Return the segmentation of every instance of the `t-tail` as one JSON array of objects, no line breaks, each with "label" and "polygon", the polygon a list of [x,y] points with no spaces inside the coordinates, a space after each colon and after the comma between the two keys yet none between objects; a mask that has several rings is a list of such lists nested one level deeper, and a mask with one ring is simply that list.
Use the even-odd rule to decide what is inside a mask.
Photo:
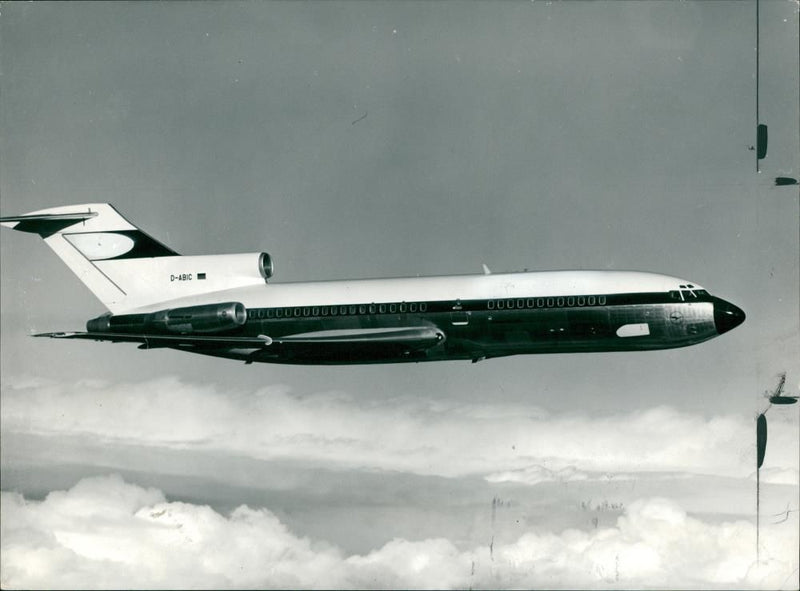
[{"label": "t-tail", "polygon": [[[18,216],[0,218],[1,225],[21,231],[38,234],[104,305],[112,313],[163,308],[166,301],[193,295],[209,294],[209,302],[214,300],[213,294],[234,288],[264,283],[272,274],[272,261],[267,253],[191,256],[182,256],[130,223],[109,203],[94,203],[50,208]],[[225,295],[221,292],[219,301],[224,301]]]}]

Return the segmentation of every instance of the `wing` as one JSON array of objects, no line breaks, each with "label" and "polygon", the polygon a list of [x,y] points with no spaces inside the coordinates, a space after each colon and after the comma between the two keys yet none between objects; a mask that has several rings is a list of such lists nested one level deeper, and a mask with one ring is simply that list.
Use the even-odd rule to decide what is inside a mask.
[{"label": "wing", "polygon": [[124,342],[141,343],[139,348],[144,349],[164,347],[183,348],[205,348],[209,349],[232,348],[258,348],[270,345],[273,341],[264,335],[255,337],[215,336],[192,335],[129,334],[125,333],[95,332],[53,332],[32,335],[36,337],[48,337],[58,339],[78,339],[113,342]]},{"label": "wing", "polygon": [[245,349],[303,352],[315,356],[325,352],[355,349],[419,351],[435,346],[445,340],[444,332],[433,326],[409,327],[339,330],[332,330],[295,334],[272,338],[265,335],[252,337],[229,336],[138,334],[99,332],[57,332],[36,334],[35,337],[48,337],[58,339],[79,339],[100,341],[141,343],[139,348],[144,349],[164,347],[194,350]]}]

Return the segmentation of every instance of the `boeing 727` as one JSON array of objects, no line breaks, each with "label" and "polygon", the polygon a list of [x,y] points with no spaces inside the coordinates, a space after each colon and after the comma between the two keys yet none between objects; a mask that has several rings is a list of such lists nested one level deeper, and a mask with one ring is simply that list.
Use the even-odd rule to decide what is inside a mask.
[{"label": "boeing 727", "polygon": [[85,332],[54,332],[34,335],[53,338],[138,343],[140,349],[168,348],[243,361],[297,364],[353,364],[485,359],[520,354],[657,350],[695,345],[729,331],[745,321],[744,311],[692,282],[660,274],[624,271],[549,271],[451,276],[286,283],[272,283],[273,263],[268,253],[181,256],[130,223],[108,203],[58,207],[0,219],[3,226],[39,235],[108,309],[108,313],[88,321]]}]

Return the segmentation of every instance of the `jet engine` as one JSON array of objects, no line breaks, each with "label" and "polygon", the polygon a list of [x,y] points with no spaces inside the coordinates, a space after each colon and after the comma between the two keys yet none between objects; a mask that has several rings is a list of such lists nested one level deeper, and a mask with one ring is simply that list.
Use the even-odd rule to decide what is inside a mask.
[{"label": "jet engine", "polygon": [[238,328],[245,324],[247,317],[245,306],[238,302],[202,305],[170,309],[144,314],[104,315],[86,322],[88,332],[148,333],[179,333],[183,334],[224,332]]},{"label": "jet engine", "polygon": [[261,252],[259,256],[258,265],[259,271],[262,277],[266,280],[272,277],[274,270],[274,266],[273,261],[270,255],[265,252]]}]

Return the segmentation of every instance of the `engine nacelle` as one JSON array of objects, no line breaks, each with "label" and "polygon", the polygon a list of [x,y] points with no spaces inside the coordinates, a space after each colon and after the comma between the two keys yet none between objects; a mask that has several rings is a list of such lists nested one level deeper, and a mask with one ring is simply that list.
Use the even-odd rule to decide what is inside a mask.
[{"label": "engine nacelle", "polygon": [[259,272],[265,280],[271,278],[274,272],[274,266],[273,261],[270,255],[266,252],[262,252],[259,256],[258,265]]},{"label": "engine nacelle", "polygon": [[245,325],[247,315],[244,305],[236,302],[231,303],[204,305],[180,308],[154,313],[154,323],[162,323],[168,332],[185,333],[211,333],[229,330]]},{"label": "engine nacelle", "polygon": [[247,317],[245,306],[237,301],[226,303],[202,305],[163,310],[146,314],[106,315],[87,321],[88,332],[152,333],[214,333],[232,330],[245,324]]}]

